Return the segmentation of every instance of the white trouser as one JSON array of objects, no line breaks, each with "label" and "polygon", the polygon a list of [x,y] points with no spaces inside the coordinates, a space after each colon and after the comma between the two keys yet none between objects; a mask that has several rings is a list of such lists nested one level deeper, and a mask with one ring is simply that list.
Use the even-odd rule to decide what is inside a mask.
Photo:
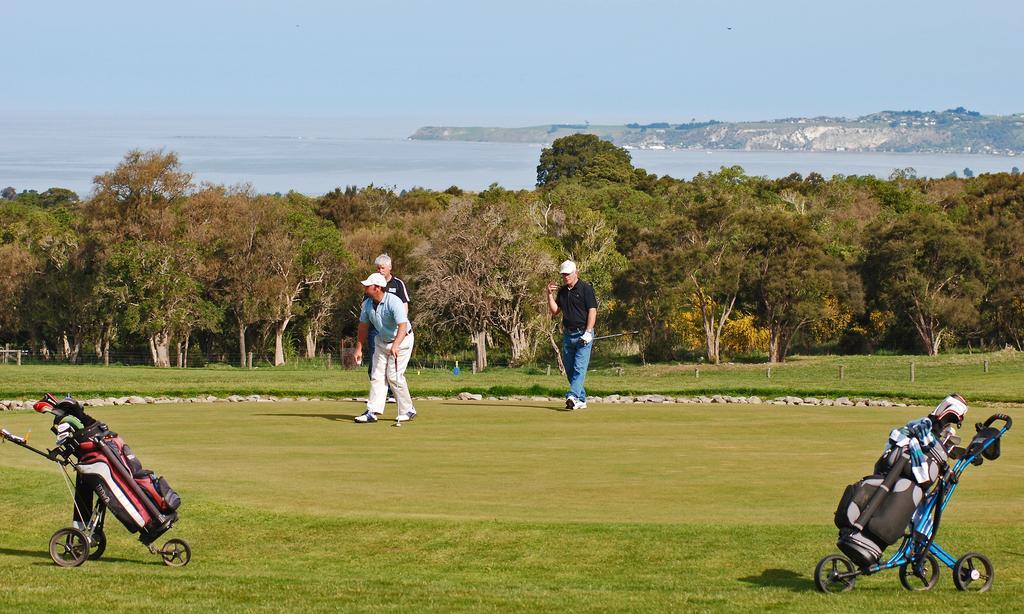
[{"label": "white trouser", "polygon": [[414,341],[413,334],[409,333],[402,341],[400,345],[397,359],[392,356],[391,351],[392,344],[385,342],[383,336],[378,335],[375,340],[369,395],[366,409],[378,414],[383,414],[389,384],[396,399],[398,413],[402,414],[414,409],[411,397],[405,377],[405,372],[412,353]]}]

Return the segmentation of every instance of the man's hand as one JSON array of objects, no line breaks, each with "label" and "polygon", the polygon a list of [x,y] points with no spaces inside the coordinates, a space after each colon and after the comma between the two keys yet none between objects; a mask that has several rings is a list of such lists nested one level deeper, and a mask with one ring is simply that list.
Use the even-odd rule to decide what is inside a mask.
[{"label": "man's hand", "polygon": [[558,288],[558,284],[554,282],[552,282],[547,285],[547,291],[549,295],[550,295],[556,292]]},{"label": "man's hand", "polygon": [[587,330],[580,338],[581,345],[585,346],[589,344],[593,341],[594,337],[593,330]]},{"label": "man's hand", "polygon": [[362,365],[362,351],[361,347],[357,347],[354,353],[353,357],[356,365]]}]

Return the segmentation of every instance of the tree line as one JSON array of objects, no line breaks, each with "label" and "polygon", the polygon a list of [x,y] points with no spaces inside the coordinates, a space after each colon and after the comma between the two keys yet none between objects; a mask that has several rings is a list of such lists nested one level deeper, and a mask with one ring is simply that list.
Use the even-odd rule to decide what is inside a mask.
[{"label": "tree line", "polygon": [[248,185],[195,184],[173,152],[132,150],[114,169],[97,177],[87,199],[59,187],[40,193],[6,188],[0,199],[0,341],[27,348],[36,357],[78,362],[85,347],[108,362],[112,350],[144,350],[154,366],[188,365],[190,355],[237,355],[257,351],[277,366],[300,354],[310,358],[354,335],[363,279],[379,253],[389,253],[412,292],[411,311],[420,351],[438,353],[475,349],[480,369],[495,348],[514,365],[558,356],[558,325],[544,309],[543,290],[561,259],[574,258],[599,297],[601,329],[640,329],[636,347],[647,360],[757,356],[779,363],[794,351],[846,353],[917,351],[933,355],[956,346],[1024,349],[1024,180],[1019,174],[986,174],[970,178],[919,179],[912,169],[899,169],[889,177],[793,175],[779,179],[747,176],[738,166],[681,180],[634,168],[628,152],[590,134],[560,138],[541,152],[535,190],[507,190],[495,184],[481,192],[348,186],[320,196],[257,193]]}]

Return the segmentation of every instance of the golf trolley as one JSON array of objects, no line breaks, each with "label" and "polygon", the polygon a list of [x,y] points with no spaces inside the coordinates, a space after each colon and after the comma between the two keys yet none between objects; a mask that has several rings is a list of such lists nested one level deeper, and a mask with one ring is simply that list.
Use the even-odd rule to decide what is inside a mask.
[{"label": "golf trolley", "polygon": [[[54,533],[49,541],[49,554],[54,563],[62,567],[74,567],[82,565],[87,559],[95,560],[101,557],[106,548],[105,521],[108,505],[127,500],[138,501],[144,496],[136,486],[133,493],[113,492],[111,488],[102,485],[96,486],[97,500],[91,514],[86,519],[79,508],[75,495],[74,483],[68,472],[69,465],[80,475],[85,475],[85,463],[73,456],[73,452],[66,446],[59,446],[52,450],[44,451],[29,445],[27,438],[14,435],[5,429],[0,429],[0,443],[7,441],[33,452],[59,465],[79,515],[84,521],[77,526],[61,528]],[[191,558],[191,548],[185,540],[175,538],[168,540],[160,549],[152,544],[160,535],[170,529],[177,517],[173,511],[168,515],[156,514],[152,521],[141,527],[125,526],[139,531],[139,538],[152,554],[160,556],[165,565],[179,567],[187,565]],[[106,473],[112,484],[116,478],[110,474],[116,472],[122,473],[118,477],[123,483],[126,473],[123,467],[118,466]],[[151,510],[155,507],[150,500],[144,503]],[[139,512],[130,509],[129,515],[137,517]]]},{"label": "golf trolley", "polygon": [[[954,447],[948,455],[957,462],[946,471],[927,494],[914,513],[906,534],[896,551],[888,560],[859,568],[848,557],[841,554],[828,555],[819,561],[814,572],[815,585],[819,591],[829,593],[845,592],[854,589],[857,576],[868,575],[898,567],[900,582],[908,591],[928,591],[935,587],[939,579],[941,564],[951,568],[955,587],[961,591],[985,592],[991,588],[994,577],[994,567],[988,557],[976,552],[969,552],[958,558],[934,542],[943,512],[954,494],[964,471],[971,465],[981,465],[985,459],[994,460],[1000,455],[1000,438],[1012,427],[1012,419],[1004,414],[993,414],[985,422],[976,424],[977,434],[966,448]],[[997,421],[1003,422],[1002,428],[992,426]]]}]

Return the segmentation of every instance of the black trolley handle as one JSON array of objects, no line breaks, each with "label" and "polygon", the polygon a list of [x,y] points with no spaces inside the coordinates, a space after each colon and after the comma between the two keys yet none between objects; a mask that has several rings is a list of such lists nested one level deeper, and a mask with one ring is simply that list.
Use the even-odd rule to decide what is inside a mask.
[{"label": "black trolley handle", "polygon": [[1002,430],[1005,431],[1009,430],[1012,426],[1012,418],[1006,414],[998,413],[990,416],[984,423],[984,427],[990,427],[994,421],[1001,420],[1005,422],[1005,425]]}]

